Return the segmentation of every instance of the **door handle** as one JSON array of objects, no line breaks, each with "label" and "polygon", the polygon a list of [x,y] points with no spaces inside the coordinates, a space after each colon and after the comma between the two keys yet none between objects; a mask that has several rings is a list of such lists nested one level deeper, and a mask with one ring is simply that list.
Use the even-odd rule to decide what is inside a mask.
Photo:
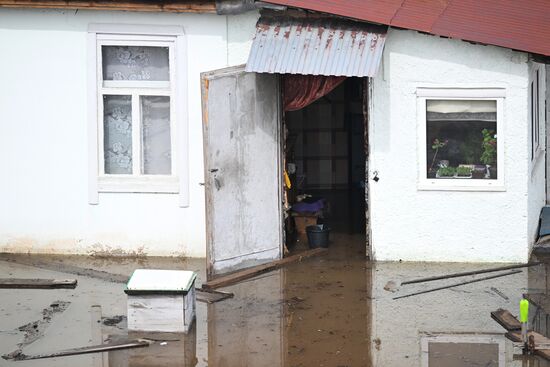
[{"label": "door handle", "polygon": [[218,171],[220,169],[215,168],[213,169],[208,170],[212,173],[214,173]]}]

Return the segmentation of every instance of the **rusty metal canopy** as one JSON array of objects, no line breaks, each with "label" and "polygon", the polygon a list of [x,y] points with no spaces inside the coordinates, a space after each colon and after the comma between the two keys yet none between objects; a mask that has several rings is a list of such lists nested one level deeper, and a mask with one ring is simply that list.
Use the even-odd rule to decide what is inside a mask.
[{"label": "rusty metal canopy", "polygon": [[270,3],[292,7],[301,8],[377,23],[415,30],[437,35],[504,47],[532,53],[550,56],[550,0],[531,0],[527,1],[511,0],[463,0],[457,1],[445,0],[266,0]]},{"label": "rusty metal canopy", "polygon": [[298,18],[292,17],[262,16],[257,23],[256,33],[245,70],[249,72],[301,74],[310,75],[343,76],[374,76],[377,71],[383,51],[387,28],[340,19],[323,17],[308,17]]}]

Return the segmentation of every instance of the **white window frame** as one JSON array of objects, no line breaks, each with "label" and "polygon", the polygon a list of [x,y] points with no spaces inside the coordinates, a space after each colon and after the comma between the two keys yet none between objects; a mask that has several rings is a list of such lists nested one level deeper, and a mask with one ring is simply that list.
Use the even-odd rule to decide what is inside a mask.
[{"label": "white window frame", "polygon": [[[181,207],[188,207],[189,200],[188,168],[189,164],[188,149],[187,66],[186,37],[181,26],[158,26],[107,24],[90,24],[88,31],[88,138],[89,160],[89,204],[99,204],[99,192],[132,193],[160,193],[179,194],[179,203]],[[170,82],[120,81],[103,81],[101,54],[101,47],[110,45],[147,46],[169,47],[169,60]],[[141,110],[140,95],[151,96],[170,96],[170,106],[171,175],[140,175],[141,147]],[[133,167],[131,175],[123,175],[105,174],[104,169],[103,130],[103,95],[130,95],[132,99],[132,135]]]},{"label": "white window frame", "polygon": [[[418,190],[455,191],[505,191],[505,179],[504,181],[505,163],[505,122],[504,109],[505,89],[501,88],[486,88],[482,89],[476,88],[417,88],[417,93],[418,149],[418,181],[417,186]],[[442,100],[495,100],[497,104],[497,155],[498,179],[431,179],[427,177],[426,156],[427,158],[427,133],[426,110],[426,101],[431,99]]]},{"label": "white window frame", "polygon": [[421,342],[421,367],[429,367],[429,343],[457,343],[480,344],[494,344],[498,345],[498,367],[504,367],[506,362],[506,348],[505,339],[502,334],[461,333],[457,334],[435,333],[428,333],[420,336]]}]

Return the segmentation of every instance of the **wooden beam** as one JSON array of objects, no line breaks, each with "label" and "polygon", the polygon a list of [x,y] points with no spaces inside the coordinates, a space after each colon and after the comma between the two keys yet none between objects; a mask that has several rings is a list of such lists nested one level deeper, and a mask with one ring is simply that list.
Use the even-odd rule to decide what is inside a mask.
[{"label": "wooden beam", "polygon": [[[521,328],[521,324],[508,310],[499,309],[499,310],[491,312],[491,317],[508,331],[505,335],[510,341],[517,343],[522,343]],[[535,345],[534,353],[539,356],[548,360],[550,360],[550,349],[545,349],[550,343],[550,339],[534,331],[528,331],[527,333],[528,337],[532,336],[534,339],[534,347]]]},{"label": "wooden beam", "polygon": [[77,279],[30,279],[8,278],[0,278],[0,289],[26,288],[27,289],[48,289],[65,288],[74,289],[77,284]]},{"label": "wooden beam", "polygon": [[315,248],[317,249],[308,250],[301,253],[268,263],[249,268],[244,270],[235,272],[210,281],[202,284],[202,287],[206,289],[213,289],[223,287],[234,284],[247,279],[252,278],[263,273],[274,270],[280,267],[294,262],[298,262],[313,256],[324,255],[329,251],[325,248]]},{"label": "wooden beam", "polygon": [[196,13],[216,13],[216,9],[215,2],[211,1],[116,1],[81,1],[59,0],[40,0],[36,1],[32,0],[0,0],[0,7],[15,8],[32,8],[55,9],[92,10],[110,10],[129,11],[152,12]]},{"label": "wooden beam", "polygon": [[136,339],[134,340],[128,340],[107,344],[103,344],[84,347],[64,350],[63,351],[45,354],[29,355],[21,354],[12,359],[16,360],[25,360],[42,359],[59,357],[106,352],[118,350],[147,347],[153,342],[145,339]]},{"label": "wooden beam", "polygon": [[507,310],[501,309],[497,309],[499,310],[491,312],[491,317],[498,323],[508,331],[514,331],[521,330],[521,323]]}]

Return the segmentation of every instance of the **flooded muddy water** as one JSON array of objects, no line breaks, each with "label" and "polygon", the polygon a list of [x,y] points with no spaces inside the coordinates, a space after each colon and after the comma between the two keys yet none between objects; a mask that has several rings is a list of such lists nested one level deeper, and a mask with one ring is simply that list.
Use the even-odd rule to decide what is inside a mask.
[{"label": "flooded muddy water", "polygon": [[[521,351],[504,337],[505,330],[490,318],[490,312],[502,307],[518,315],[518,303],[525,292],[538,302],[532,304],[530,318],[535,329],[545,335],[549,333],[548,265],[539,265],[512,275],[401,299],[393,297],[481,277],[472,276],[411,285],[399,285],[403,281],[422,277],[494,267],[500,264],[413,263],[373,263],[365,260],[361,237],[340,235],[331,244],[328,255],[312,258],[222,289],[234,293],[234,297],[214,304],[197,303],[197,319],[190,334],[128,334],[126,327],[126,296],[123,291],[125,279],[137,268],[184,269],[199,272],[199,283],[205,279],[204,259],[147,258],[129,259],[68,256],[0,255],[0,277],[29,278],[77,278],[77,289],[40,290],[0,289],[0,355],[19,351],[27,355],[45,353],[130,338],[145,337],[153,341],[149,347],[98,354],[19,361],[0,359],[0,366],[125,366],[211,366],[230,367],[253,366],[297,367],[306,366],[416,366],[420,367],[507,366],[547,366],[547,362],[532,358],[523,360],[513,354]],[[394,281],[396,293],[383,289],[390,281]],[[46,312],[57,305],[64,306],[51,313]],[[33,322],[39,325],[34,333]]]}]

